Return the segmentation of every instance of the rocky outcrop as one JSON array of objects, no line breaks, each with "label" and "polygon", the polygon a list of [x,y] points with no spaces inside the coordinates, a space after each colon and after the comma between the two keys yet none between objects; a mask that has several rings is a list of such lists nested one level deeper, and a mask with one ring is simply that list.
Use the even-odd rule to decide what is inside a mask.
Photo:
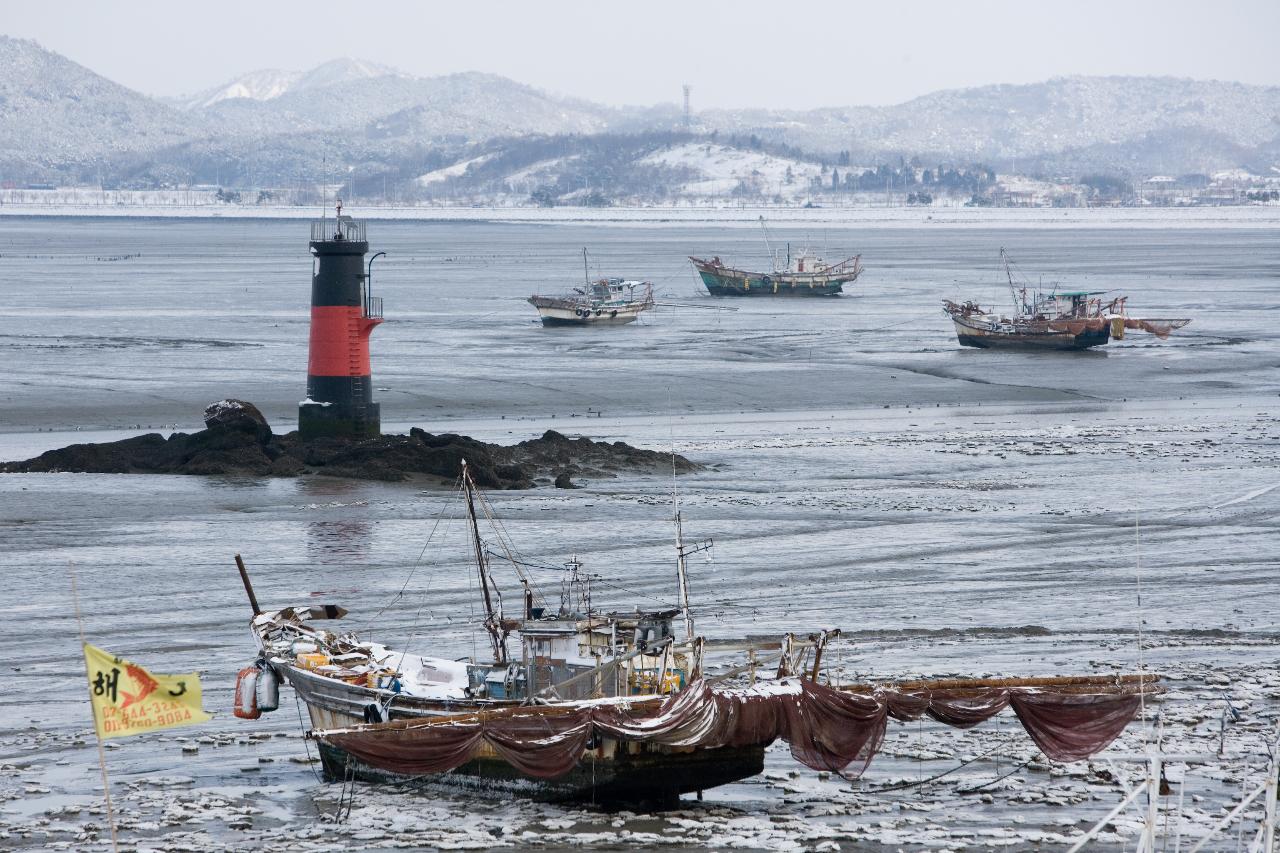
[{"label": "rocky outcrop", "polygon": [[683,473],[698,470],[699,466],[680,456],[667,452],[640,449],[621,442],[598,442],[586,437],[570,438],[554,430],[548,430],[541,437],[525,441],[513,446],[496,448],[497,455],[509,463],[541,471],[555,471],[557,476],[596,478],[610,475],[620,470],[645,471],[670,475],[673,471]]},{"label": "rocky outcrop", "polygon": [[257,436],[263,440],[269,440],[272,432],[265,418],[257,407],[250,403],[236,399],[225,399],[211,404],[205,408],[203,416],[206,427],[210,429],[226,429],[239,430]]},{"label": "rocky outcrop", "polygon": [[465,459],[477,484],[488,489],[527,489],[544,482],[574,488],[573,478],[615,477],[619,472],[671,474],[697,470],[702,467],[680,456],[636,448],[621,442],[597,442],[585,437],[571,438],[554,431],[513,446],[494,445],[456,434],[435,435],[414,427],[408,435],[391,435],[362,440],[327,438],[303,441],[296,432],[277,437],[254,405],[236,400],[223,400],[205,409],[206,429],[193,434],[175,433],[167,437],[153,433],[108,443],[70,445],[25,461],[0,463],[0,473],[61,472],[289,477],[310,474],[389,481],[428,477],[455,479]]}]

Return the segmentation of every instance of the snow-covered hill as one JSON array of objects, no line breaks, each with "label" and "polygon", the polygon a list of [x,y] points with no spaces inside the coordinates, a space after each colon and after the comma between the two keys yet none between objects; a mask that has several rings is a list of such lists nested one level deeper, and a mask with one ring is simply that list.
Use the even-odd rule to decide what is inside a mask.
[{"label": "snow-covered hill", "polygon": [[719,144],[689,143],[649,154],[640,160],[641,164],[666,166],[688,170],[691,178],[680,185],[679,192],[686,197],[727,197],[735,193],[746,193],[792,200],[809,195],[811,182],[815,179],[821,180],[825,173],[818,164],[774,155],[760,151],[739,149]]},{"label": "snow-covered hill", "polygon": [[[622,204],[669,203],[676,200],[700,203],[733,200],[791,204],[815,201],[838,179],[837,170],[817,161],[755,146],[691,140],[690,134],[664,133],[545,137],[494,141],[482,154],[471,148],[453,162],[416,177],[416,185],[423,200],[457,203]],[[858,190],[841,185],[848,196]]]},{"label": "snow-covered hill", "polygon": [[1214,133],[1224,146],[1252,148],[1280,139],[1280,88],[1163,77],[1067,77],[1029,85],[999,85],[932,93],[895,106],[836,108],[810,111],[720,110],[701,113],[698,120],[709,129],[747,133],[813,150],[844,150],[875,155],[894,153],[971,160],[1046,158],[1078,150],[1118,146],[1139,162],[1152,146],[1183,133]]},{"label": "snow-covered hill", "polygon": [[262,101],[274,99],[286,93],[302,76],[301,72],[266,69],[248,73],[224,84],[190,95],[161,99],[182,109],[195,110],[206,108],[224,100],[243,99]]},{"label": "snow-covered hill", "polygon": [[31,41],[0,36],[0,178],[31,181],[56,180],[71,176],[81,179],[107,171],[123,158],[179,144],[205,132],[202,121],[102,77],[76,63]]},{"label": "snow-covered hill", "polygon": [[251,72],[219,85],[192,95],[163,99],[186,110],[201,110],[227,100],[243,99],[255,101],[271,101],[292,92],[303,91],[384,76],[406,76],[392,68],[361,59],[343,58],[325,63],[309,71],[291,71],[268,69]]},{"label": "snow-covered hill", "polygon": [[191,112],[217,128],[223,137],[264,139],[276,134],[321,133],[341,143],[340,139],[400,140],[405,146],[447,138],[468,142],[481,141],[500,135],[527,133],[591,133],[606,129],[614,110],[594,104],[561,99],[500,76],[473,72],[426,78],[390,73],[367,77],[336,76],[328,82],[315,82],[317,68],[276,97],[260,99],[226,98]]},{"label": "snow-covered hill", "polygon": [[[1168,78],[1074,77],[1021,86],[994,86],[939,92],[890,107],[840,107],[818,110],[707,110],[694,115],[699,134],[719,133],[711,151],[667,151],[653,159],[632,159],[633,147],[620,137],[669,132],[680,120],[673,105],[618,108],[553,95],[497,75],[470,72],[421,79],[362,59],[340,59],[307,71],[258,71],[184,99],[165,103],[120,86],[32,42],[0,37],[0,182],[81,182],[98,179],[140,186],[220,182],[279,185],[314,179],[330,168],[349,168],[403,183],[482,153],[494,155],[474,175],[478,181],[498,180],[535,162],[572,155],[601,169],[605,180],[612,173],[603,150],[548,151],[515,165],[490,145],[506,139],[513,150],[530,137],[600,136],[599,146],[616,146],[632,180],[645,170],[663,181],[680,179],[680,193],[719,193],[729,187],[770,196],[794,197],[811,179],[809,154],[875,164],[919,157],[924,164],[958,166],[978,162],[1054,176],[1102,172],[1129,175],[1205,173],[1240,166],[1260,173],[1280,163],[1280,88]],[[789,146],[791,181],[770,147]],[[551,168],[536,179],[547,184],[563,179]],[[448,175],[429,184],[452,187],[460,176]]]}]

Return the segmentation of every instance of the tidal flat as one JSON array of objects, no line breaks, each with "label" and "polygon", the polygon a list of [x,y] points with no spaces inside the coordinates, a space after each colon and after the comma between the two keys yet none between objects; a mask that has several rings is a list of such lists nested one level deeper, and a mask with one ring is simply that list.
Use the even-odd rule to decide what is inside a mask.
[{"label": "tidal flat", "polygon": [[[606,274],[652,279],[664,301],[704,307],[684,254],[761,259],[760,235],[741,228],[407,223],[371,223],[373,248],[389,251],[373,273],[388,319],[373,335],[374,377],[388,432],[416,426],[510,444],[554,430],[680,453],[707,468],[677,478],[687,536],[715,541],[711,560],[690,563],[697,626],[711,637],[769,636],[836,626],[847,634],[829,656],[833,676],[848,681],[935,676],[1098,674],[1148,668],[1166,675],[1168,691],[1108,752],[1134,754],[1159,735],[1166,750],[1214,758],[1169,769],[1168,834],[1194,840],[1263,776],[1280,706],[1274,602],[1280,589],[1280,340],[1274,322],[1280,246],[1269,231],[1214,228],[775,230],[774,240],[830,246],[829,257],[860,251],[868,273],[838,301],[746,300],[730,311],[662,307],[642,324],[611,330],[542,330],[524,297],[577,283],[584,244]],[[233,555],[244,555],[264,605],[340,602],[352,627],[393,644],[456,658],[484,645],[462,523],[448,491],[378,481],[21,473],[0,477],[0,542],[13,592],[0,603],[5,658],[0,681],[0,849],[101,849],[106,825],[68,576],[78,576],[89,641],[160,671],[201,671],[211,724],[111,742],[107,757],[122,836],[141,850],[495,849],[1059,849],[1121,801],[1140,765],[1044,762],[1010,713],[963,733],[930,723],[892,724],[883,750],[858,782],[810,772],[775,745],[762,776],[687,799],[679,811],[645,815],[357,785],[349,818],[335,822],[341,786],[321,784],[287,687],[279,711],[252,722],[230,716],[235,674],[255,653]],[[230,395],[251,401],[284,430],[304,394],[310,266],[301,222],[9,219],[0,232],[0,271],[24,293],[0,309],[6,380],[0,387],[0,459],[19,459],[74,442],[197,427],[204,404]],[[671,477],[628,475],[588,479],[581,490],[489,494],[511,539],[532,562],[557,567],[575,553],[600,579],[597,604],[627,608],[675,601]],[[1134,334],[1097,352],[1022,354],[961,350],[941,310],[942,298],[1009,299],[995,261],[1004,245],[1027,274],[1080,289],[1128,292],[1132,313],[1194,318],[1166,342]],[[1096,849],[1133,847],[1142,815],[1135,807],[1115,819]],[[536,575],[554,592],[558,572]]]}]

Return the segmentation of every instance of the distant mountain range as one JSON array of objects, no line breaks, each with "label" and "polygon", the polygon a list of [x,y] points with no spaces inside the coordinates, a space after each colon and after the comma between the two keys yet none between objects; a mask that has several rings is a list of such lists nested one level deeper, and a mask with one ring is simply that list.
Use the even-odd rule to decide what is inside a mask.
[{"label": "distant mountain range", "polygon": [[248,73],[224,84],[189,96],[161,99],[172,105],[188,110],[199,110],[211,107],[221,101],[244,99],[255,101],[268,101],[293,93],[385,76],[402,76],[393,68],[355,59],[343,58],[325,63],[308,72],[268,69]]},{"label": "distant mountain range", "polygon": [[[788,149],[802,160],[873,164],[917,157],[924,163],[977,164],[1047,176],[1105,173],[1130,177],[1201,172],[1240,167],[1262,172],[1280,163],[1280,88],[1171,78],[1073,77],[1026,85],[1002,85],[937,92],[891,107],[836,107],[822,110],[722,109],[698,111],[687,129],[676,104],[620,108],[550,94],[499,76],[472,72],[423,79],[363,60],[339,59],[306,72],[260,70],[188,97],[159,99],[125,88],[33,42],[0,37],[0,182],[92,183],[150,186],[216,182],[232,186],[294,185],[347,171],[408,187],[424,185],[415,179],[485,156],[486,162],[501,162],[503,149],[527,149],[541,139],[599,137],[598,146],[620,145],[635,154],[626,136],[680,131],[730,147],[746,140]],[[674,162],[643,161],[687,179]]]}]

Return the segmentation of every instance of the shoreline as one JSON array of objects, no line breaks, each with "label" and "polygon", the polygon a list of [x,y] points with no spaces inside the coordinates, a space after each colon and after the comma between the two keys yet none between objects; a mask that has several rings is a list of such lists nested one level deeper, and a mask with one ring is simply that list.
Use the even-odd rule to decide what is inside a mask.
[{"label": "shoreline", "polygon": [[[1085,414],[1138,421],[1214,418],[1245,409],[1256,412],[1276,410],[1271,399],[1235,394],[1188,400],[1162,398],[1118,400],[1015,400],[824,407],[746,411],[653,412],[608,414],[602,417],[532,415],[509,417],[477,412],[434,419],[429,424],[396,418],[383,423],[383,436],[407,435],[412,427],[428,428],[437,435],[458,434],[507,448],[553,430],[571,437],[588,437],[595,441],[623,441],[642,449],[668,452],[671,435],[689,443],[680,452],[695,452],[728,428],[754,434],[765,444],[831,437],[828,431],[836,427],[836,436],[849,436],[848,427],[856,425],[862,438],[913,430],[922,435],[972,428],[976,424],[1010,423],[1017,419],[1069,425]],[[126,426],[56,427],[7,426],[0,429],[0,466],[73,445],[113,442],[149,434],[196,433],[204,427],[193,419],[191,423]],[[296,428],[296,422],[282,418],[276,425],[287,432]],[[6,458],[17,453],[27,454],[20,458]]]},{"label": "shoreline", "polygon": [[[359,220],[453,223],[663,226],[702,224],[756,228],[762,216],[772,225],[840,224],[872,228],[1112,228],[1171,228],[1204,229],[1223,228],[1280,229],[1280,205],[1176,208],[1007,208],[921,207],[820,207],[816,208],[758,207],[622,207],[596,208],[568,207],[542,208],[496,207],[362,207],[355,203],[350,208]],[[200,205],[17,204],[0,204],[0,217],[34,219],[312,220],[328,212],[314,206]]]}]

